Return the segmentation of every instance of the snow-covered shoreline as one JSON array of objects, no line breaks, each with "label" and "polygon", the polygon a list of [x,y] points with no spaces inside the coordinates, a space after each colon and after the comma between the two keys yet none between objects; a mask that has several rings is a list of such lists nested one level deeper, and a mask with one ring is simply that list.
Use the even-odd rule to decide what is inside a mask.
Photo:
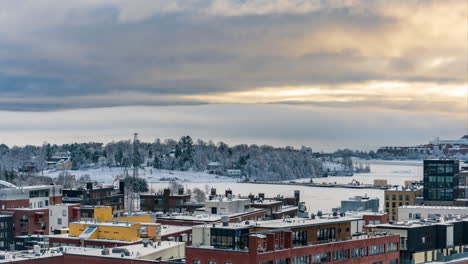
[{"label": "snow-covered shoreline", "polygon": [[[139,176],[146,179],[147,181],[152,183],[163,182],[168,182],[172,179],[182,182],[195,182],[199,183],[222,182],[236,182],[236,178],[215,175],[203,172],[183,171],[160,170],[149,167],[147,167],[139,170]],[[61,172],[68,172],[78,180],[81,176],[88,175],[90,176],[91,180],[102,183],[111,184],[117,176],[126,174],[124,167],[104,167],[96,169],[68,170],[52,170],[44,171],[44,175],[56,179]],[[132,175],[132,170],[127,168],[128,174]]]}]

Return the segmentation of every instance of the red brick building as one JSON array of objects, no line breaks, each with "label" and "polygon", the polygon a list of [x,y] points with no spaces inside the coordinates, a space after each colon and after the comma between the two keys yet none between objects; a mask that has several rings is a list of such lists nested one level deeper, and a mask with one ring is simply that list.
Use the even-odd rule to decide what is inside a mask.
[{"label": "red brick building", "polygon": [[248,247],[244,250],[231,250],[216,248],[190,246],[186,248],[186,263],[195,264],[220,263],[245,264],[302,263],[300,264],[319,263],[327,263],[372,264],[376,263],[389,264],[395,264],[399,263],[399,242],[400,238],[398,235],[370,237],[366,236],[357,237],[346,241],[331,242],[315,245],[293,246],[293,232],[289,231],[285,231],[275,232],[273,231],[268,233],[253,233],[248,238]]},{"label": "red brick building", "polygon": [[12,208],[2,212],[6,213],[10,213],[13,215],[14,229],[14,236],[20,236],[34,234],[49,235],[49,208],[39,208],[35,209],[25,208]]}]

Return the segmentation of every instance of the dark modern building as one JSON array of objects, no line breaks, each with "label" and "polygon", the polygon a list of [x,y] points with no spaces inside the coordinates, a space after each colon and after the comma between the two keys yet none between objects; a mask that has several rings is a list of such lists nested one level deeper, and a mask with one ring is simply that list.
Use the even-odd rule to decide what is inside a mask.
[{"label": "dark modern building", "polygon": [[93,185],[92,183],[87,183],[86,188],[68,189],[63,189],[63,203],[79,203],[83,205],[102,206],[111,206],[114,212],[124,211],[124,195],[122,191],[111,186],[105,186],[107,187]]},{"label": "dark modern building", "polygon": [[140,194],[140,207],[142,211],[147,211],[169,213],[181,213],[188,212],[193,213],[196,209],[204,207],[204,204],[191,202],[191,196],[189,193],[185,193],[183,188],[177,189],[177,193],[171,193],[171,189],[164,189],[162,193],[146,193]]},{"label": "dark modern building", "polygon": [[0,250],[5,251],[13,250],[14,241],[13,226],[13,217],[14,216],[5,214],[6,215],[0,215]]},{"label": "dark modern building", "polygon": [[400,235],[400,259],[402,264],[409,263],[415,264],[433,261],[444,261],[455,257],[460,254],[463,255],[467,253],[468,239],[468,219],[454,218],[452,220],[442,221],[430,221],[426,220],[418,221],[410,221],[399,223],[378,225],[372,229],[375,232],[382,232],[390,234],[396,234]]},{"label": "dark modern building", "polygon": [[458,196],[457,192],[459,184],[459,179],[458,175],[459,171],[459,160],[424,160],[424,189],[423,194],[425,205],[428,201],[431,204],[437,205],[433,201],[437,201],[442,203],[449,201],[454,201]]}]

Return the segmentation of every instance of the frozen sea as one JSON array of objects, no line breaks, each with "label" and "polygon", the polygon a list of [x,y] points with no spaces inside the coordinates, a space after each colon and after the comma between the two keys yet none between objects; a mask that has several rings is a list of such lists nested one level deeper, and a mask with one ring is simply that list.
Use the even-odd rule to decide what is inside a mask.
[{"label": "frozen sea", "polygon": [[[294,190],[300,190],[301,194],[301,201],[305,202],[309,212],[315,212],[319,211],[327,212],[331,212],[331,209],[339,206],[341,201],[356,196],[362,196],[366,195],[372,198],[376,197],[380,199],[380,209],[383,210],[383,200],[384,190],[363,189],[332,188],[282,185],[262,184],[254,184],[230,182],[221,182],[218,178],[213,181],[209,183],[193,182],[187,182],[183,183],[185,187],[191,189],[197,187],[203,190],[213,187],[216,188],[218,193],[223,193],[227,189],[231,189],[234,195],[240,195],[245,196],[251,194],[265,193],[267,197],[272,197],[278,195],[289,196],[293,196]],[[422,180],[423,170],[422,161],[387,161],[377,160],[367,161],[361,161],[370,165],[371,169],[371,173],[356,174],[351,177],[333,177],[314,179],[314,181],[319,181],[343,183],[348,183],[355,179],[363,183],[369,184],[373,183],[374,179],[386,179],[390,185],[402,185],[405,180]],[[168,183],[152,183],[152,189],[160,189],[166,187]],[[302,181],[308,181],[311,179],[302,179]]]},{"label": "frozen sea", "polygon": [[[316,212],[320,210],[326,212],[332,211],[331,209],[339,206],[341,201],[357,195],[361,196],[366,195],[373,198],[376,197],[380,199],[381,209],[383,209],[383,190],[364,189],[332,188],[280,185],[237,183],[236,179],[227,177],[216,177],[210,174],[199,172],[185,172],[161,170],[155,170],[151,168],[145,168],[144,170],[140,170],[139,175],[147,179],[150,184],[150,188],[154,190],[163,189],[170,184],[166,181],[160,181],[165,178],[172,178],[176,177],[186,188],[192,189],[197,187],[203,190],[213,187],[216,188],[218,193],[224,193],[225,190],[231,189],[234,195],[240,195],[245,196],[251,194],[265,193],[267,197],[272,197],[278,195],[289,196],[293,196],[294,190],[300,190],[301,194],[301,201],[305,202],[309,212]],[[351,177],[338,177],[318,178],[312,179],[316,182],[326,182],[349,183],[354,179],[365,184],[372,184],[375,179],[386,179],[390,185],[402,185],[405,180],[422,180],[423,170],[422,161],[396,161],[366,160],[357,162],[370,165],[371,173],[356,174]],[[83,175],[90,175],[91,179],[105,183],[112,183],[114,178],[125,173],[124,168],[101,168],[99,169],[94,169],[75,171],[70,171],[77,179]],[[45,173],[47,176],[56,177],[61,171],[49,171]],[[310,178],[304,179],[297,179],[296,182],[309,182]]]}]

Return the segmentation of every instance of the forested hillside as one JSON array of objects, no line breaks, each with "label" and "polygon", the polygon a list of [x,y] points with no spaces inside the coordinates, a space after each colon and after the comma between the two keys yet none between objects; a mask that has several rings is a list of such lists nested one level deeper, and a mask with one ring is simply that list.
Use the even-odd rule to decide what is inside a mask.
[{"label": "forested hillside", "polygon": [[[150,166],[158,169],[204,171],[209,169],[212,173],[223,175],[230,169],[239,169],[243,175],[254,180],[284,180],[318,176],[322,168],[322,162],[314,157],[310,148],[303,147],[299,149],[288,147],[281,148],[269,146],[245,145],[230,146],[221,142],[216,144],[211,141],[198,140],[194,142],[190,136],[184,136],[177,141],[172,139],[162,141],[158,139],[151,143],[137,142],[138,151],[136,155],[137,163],[141,166]],[[34,164],[38,171],[47,169],[47,160],[52,158],[58,153],[65,153],[71,157],[72,165],[72,170],[91,168],[97,168],[107,166],[131,167],[134,163],[134,152],[133,141],[120,141],[106,144],[100,143],[78,143],[59,145],[45,144],[41,146],[9,147],[5,145],[0,145],[0,176],[2,171],[21,171],[25,164]]]}]

